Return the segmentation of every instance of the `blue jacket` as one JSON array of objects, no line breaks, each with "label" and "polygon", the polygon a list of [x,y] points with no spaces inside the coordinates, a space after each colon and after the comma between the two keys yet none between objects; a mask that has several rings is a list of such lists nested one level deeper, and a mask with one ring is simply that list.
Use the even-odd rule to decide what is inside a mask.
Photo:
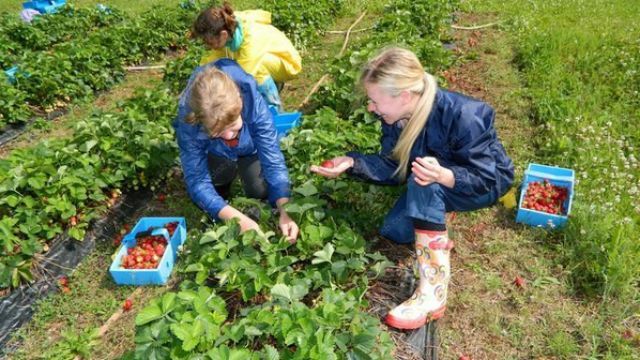
[{"label": "blue jacket", "polygon": [[[290,196],[290,183],[284,157],[280,149],[272,116],[263,98],[258,92],[255,80],[234,61],[229,59],[222,59],[196,68],[180,98],[177,117],[173,123],[175,129],[187,191],[194,202],[212,217],[217,220],[219,211],[227,205],[226,201],[215,191],[208,168],[208,154],[235,160],[239,157],[249,156],[257,153],[268,190],[270,202],[273,206],[278,199]],[[239,88],[243,103],[241,114],[243,125],[239,134],[239,144],[234,147],[228,146],[222,139],[209,137],[201,124],[188,124],[185,120],[190,112],[189,100],[193,81],[198,73],[212,66],[217,67],[233,79]]]},{"label": "blue jacket", "polygon": [[[508,190],[514,180],[514,166],[497,137],[496,132],[493,126],[495,113],[488,104],[457,93],[439,89],[431,112],[425,127],[416,140],[411,151],[408,173],[409,175],[411,163],[416,157],[431,156],[436,158],[442,167],[451,169],[455,178],[454,192],[471,196],[483,195],[496,190],[498,197]],[[379,154],[365,155],[354,152],[346,154],[354,158],[354,166],[349,170],[349,174],[361,179],[381,184],[399,184],[399,178],[392,176],[398,165],[390,156],[402,130],[397,121],[393,126],[382,122],[381,152]]]}]

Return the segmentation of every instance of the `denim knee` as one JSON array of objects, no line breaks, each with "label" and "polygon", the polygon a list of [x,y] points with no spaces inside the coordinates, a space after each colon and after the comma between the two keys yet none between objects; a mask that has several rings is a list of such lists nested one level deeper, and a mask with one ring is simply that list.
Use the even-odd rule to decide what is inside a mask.
[{"label": "denim knee", "polygon": [[408,180],[407,201],[406,207],[407,209],[407,216],[418,219],[439,224],[443,224],[447,221],[445,219],[446,211],[445,198],[446,196],[441,185],[436,183],[425,186],[420,185],[416,182],[412,174]]}]

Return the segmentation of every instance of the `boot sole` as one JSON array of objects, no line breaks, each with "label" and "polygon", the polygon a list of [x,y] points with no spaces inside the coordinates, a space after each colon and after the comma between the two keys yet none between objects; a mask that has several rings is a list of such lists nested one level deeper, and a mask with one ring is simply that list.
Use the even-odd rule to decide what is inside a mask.
[{"label": "boot sole", "polygon": [[437,320],[443,317],[447,306],[443,306],[429,313],[424,317],[418,319],[410,320],[395,317],[389,314],[385,317],[385,323],[389,326],[397,329],[406,330],[412,330],[417,329],[423,326],[427,323],[432,321]]}]

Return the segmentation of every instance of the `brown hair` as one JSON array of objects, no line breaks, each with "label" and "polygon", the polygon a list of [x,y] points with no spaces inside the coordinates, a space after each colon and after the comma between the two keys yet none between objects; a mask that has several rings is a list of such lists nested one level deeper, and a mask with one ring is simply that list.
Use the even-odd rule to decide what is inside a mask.
[{"label": "brown hair", "polygon": [[242,108],[242,99],[238,88],[234,81],[222,71],[214,67],[210,67],[198,74],[193,82],[189,102],[192,112],[186,117],[186,122],[192,124],[200,123],[204,126],[210,136],[215,136],[235,122],[240,115]]},{"label": "brown hair", "polygon": [[230,37],[233,37],[237,24],[237,21],[234,15],[234,12],[229,3],[225,1],[221,7],[209,7],[201,12],[195,21],[192,27],[192,36],[195,38],[203,38],[207,36],[214,37],[218,36],[222,30],[227,31]]},{"label": "brown hair", "polygon": [[391,155],[399,164],[396,172],[402,179],[406,178],[411,149],[418,136],[424,128],[433,106],[437,90],[437,82],[433,76],[425,72],[417,56],[409,50],[396,47],[392,47],[383,51],[369,61],[365,66],[360,78],[361,84],[376,84],[389,95],[394,97],[406,90],[420,96],[416,107],[406,125],[403,129]]}]

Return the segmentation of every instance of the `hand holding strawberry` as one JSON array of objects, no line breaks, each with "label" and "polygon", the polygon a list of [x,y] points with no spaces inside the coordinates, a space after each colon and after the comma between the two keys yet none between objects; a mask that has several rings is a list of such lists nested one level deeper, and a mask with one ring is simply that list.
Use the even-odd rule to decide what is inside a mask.
[{"label": "hand holding strawberry", "polygon": [[341,156],[329,160],[325,160],[321,165],[322,166],[312,165],[309,170],[321,176],[329,178],[334,178],[339,176],[350,168],[354,166],[354,159],[350,157],[346,156]]}]

